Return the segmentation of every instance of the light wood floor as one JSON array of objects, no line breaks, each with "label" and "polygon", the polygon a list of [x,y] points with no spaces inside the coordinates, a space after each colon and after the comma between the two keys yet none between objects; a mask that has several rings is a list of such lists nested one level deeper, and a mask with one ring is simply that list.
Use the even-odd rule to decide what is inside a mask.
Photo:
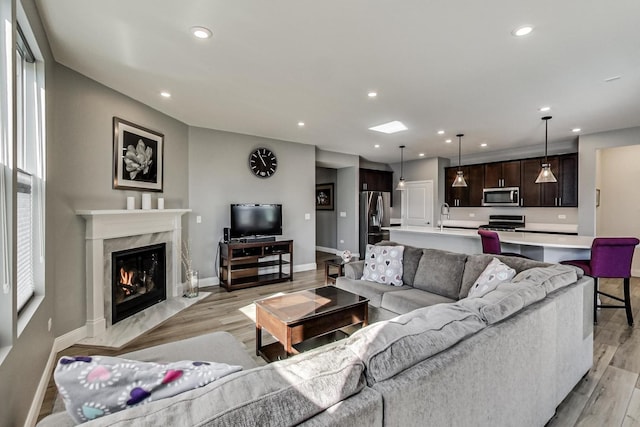
[{"label": "light wood floor", "polygon": [[[558,408],[556,415],[547,426],[640,426],[640,278],[633,278],[631,283],[636,327],[629,327],[623,310],[600,310],[599,323],[595,326],[594,353],[594,366]],[[253,322],[238,310],[256,300],[278,292],[288,292],[316,287],[324,284],[324,260],[334,256],[318,253],[318,270],[294,274],[295,281],[235,291],[230,293],[218,287],[202,289],[213,293],[209,297],[171,318],[158,327],[118,351],[75,345],[61,352],[56,356],[71,355],[117,355],[147,347],[215,331],[228,331],[246,346],[248,353],[260,364],[264,364],[263,360],[255,357],[255,330]],[[51,413],[56,395],[55,385],[51,380],[45,396],[40,414],[41,418]],[[621,286],[619,281],[602,282],[601,287],[615,294]]]}]

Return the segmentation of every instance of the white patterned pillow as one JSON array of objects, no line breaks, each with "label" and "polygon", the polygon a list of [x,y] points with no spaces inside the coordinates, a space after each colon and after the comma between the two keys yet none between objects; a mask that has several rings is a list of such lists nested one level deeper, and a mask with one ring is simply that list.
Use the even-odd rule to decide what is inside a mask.
[{"label": "white patterned pillow", "polygon": [[222,377],[241,370],[241,366],[230,365],[222,363],[195,361],[181,361],[164,364],[149,362],[142,362],[114,357],[100,356],[83,356],[71,357],[64,356],[59,361],[54,373],[54,378],[59,392],[63,398],[67,411],[76,423],[82,423],[135,406],[171,397],[183,392],[204,386]]},{"label": "white patterned pillow", "polygon": [[403,286],[402,278],[403,274],[403,258],[404,246],[376,246],[368,244],[366,250],[365,261],[363,273],[361,280],[365,280],[385,284],[397,286]]},{"label": "white patterned pillow", "polygon": [[494,258],[492,260],[478,278],[469,291],[468,297],[480,297],[493,290],[502,282],[512,279],[516,273],[514,269],[501,262],[498,258]]}]

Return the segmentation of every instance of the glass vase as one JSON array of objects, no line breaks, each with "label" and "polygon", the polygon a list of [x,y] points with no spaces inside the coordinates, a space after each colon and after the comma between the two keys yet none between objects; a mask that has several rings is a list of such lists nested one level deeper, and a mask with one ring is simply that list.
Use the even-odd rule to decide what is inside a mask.
[{"label": "glass vase", "polygon": [[186,279],[184,291],[183,296],[189,298],[193,298],[198,296],[199,292],[199,274],[197,270],[188,270],[186,273]]}]

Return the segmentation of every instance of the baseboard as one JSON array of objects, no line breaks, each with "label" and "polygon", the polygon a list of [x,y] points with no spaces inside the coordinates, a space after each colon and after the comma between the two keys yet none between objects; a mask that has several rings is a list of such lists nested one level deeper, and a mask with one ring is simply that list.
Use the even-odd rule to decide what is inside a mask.
[{"label": "baseboard", "polygon": [[317,269],[317,265],[314,261],[314,263],[302,264],[298,265],[294,265],[293,270],[295,272],[300,272],[305,271],[316,270]]},{"label": "baseboard", "polygon": [[339,250],[338,249],[325,247],[320,246],[316,246],[316,251],[333,254],[338,255],[339,255],[343,252]]},{"label": "baseboard", "polygon": [[53,350],[56,353],[61,351],[75,344],[88,336],[86,325],[62,335],[54,339]]},{"label": "baseboard", "polygon": [[53,347],[44,370],[33,398],[31,406],[24,425],[31,427],[36,425],[48,385],[57,360],[57,352]]}]

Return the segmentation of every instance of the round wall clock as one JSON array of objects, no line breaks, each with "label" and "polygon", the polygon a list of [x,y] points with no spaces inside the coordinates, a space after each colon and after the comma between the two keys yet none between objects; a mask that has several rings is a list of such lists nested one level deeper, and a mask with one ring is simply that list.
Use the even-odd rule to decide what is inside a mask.
[{"label": "round wall clock", "polygon": [[277,167],[277,159],[275,154],[270,150],[266,148],[258,148],[249,155],[249,166],[254,175],[261,178],[267,178],[275,174]]}]

